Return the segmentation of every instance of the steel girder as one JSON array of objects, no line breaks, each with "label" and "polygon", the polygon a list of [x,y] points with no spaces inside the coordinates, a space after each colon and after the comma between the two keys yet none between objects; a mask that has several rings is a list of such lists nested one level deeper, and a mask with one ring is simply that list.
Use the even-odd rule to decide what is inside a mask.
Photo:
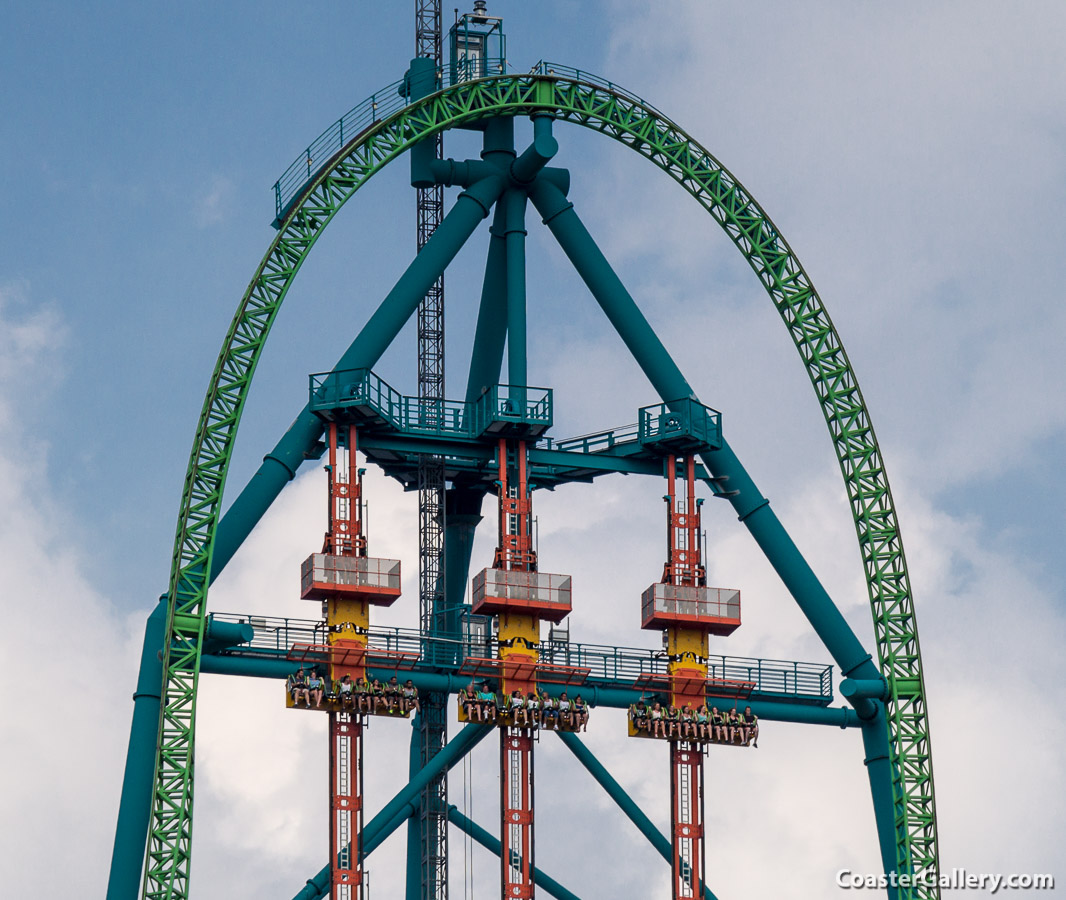
[{"label": "steel girder", "polygon": [[[156,752],[155,785],[144,885],[145,897],[186,898],[191,844],[196,693],[214,541],[231,453],[251,379],[269,331],[293,279],[325,226],[368,179],[415,143],[452,127],[490,117],[541,113],[602,132],[648,158],[682,186],[721,225],[760,279],[790,332],[822,407],[849,495],[870,596],[880,667],[888,682],[886,708],[896,793],[897,859],[901,871],[936,872],[938,865],[932,762],[917,625],[897,516],[871,421],[842,342],[802,266],[767,215],[740,184],[707,150],[657,110],[620,88],[579,71],[542,63],[533,73],[486,78],[439,91],[370,126],[333,157],[303,188],[279,223],[279,231],[240,302],[217,361],[197,427],[181,503],[172,560],[163,666],[163,696]],[[913,897],[938,897],[936,887],[916,887]]]}]

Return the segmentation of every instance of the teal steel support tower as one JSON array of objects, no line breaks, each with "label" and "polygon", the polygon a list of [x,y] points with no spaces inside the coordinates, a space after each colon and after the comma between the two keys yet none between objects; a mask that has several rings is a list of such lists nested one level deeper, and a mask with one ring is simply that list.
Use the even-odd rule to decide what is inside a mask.
[{"label": "teal steel support tower", "polygon": [[[306,662],[359,673],[358,707],[344,708],[340,680],[325,689],[333,736],[379,710],[372,682],[409,681],[421,702],[412,730],[407,783],[370,822],[343,814],[361,787],[361,757],[342,761],[358,778],[353,788],[331,778],[331,816],[346,823],[328,852],[293,877],[291,896],[360,900],[374,849],[399,828],[407,837],[406,898],[448,897],[448,828],[453,825],[500,859],[502,896],[574,898],[573,885],[534,857],[534,819],[552,819],[551,801],[534,804],[533,727],[557,736],[672,869],[674,898],[714,898],[716,872],[705,864],[701,760],[724,744],[747,746],[768,726],[828,725],[843,730],[867,774],[883,869],[900,877],[891,899],[940,897],[932,760],[917,624],[896,513],[872,424],[839,336],[799,261],[762,208],[718,160],[663,113],[617,85],[580,70],[543,61],[519,74],[509,68],[502,22],[480,2],[443,35],[438,2],[416,2],[417,54],[396,84],[355,107],[318,138],[275,185],[274,239],[241,299],[210,379],[181,500],[169,585],[147,622],[106,898],[188,898],[194,799],[195,707],[200,675],[276,679],[281,703],[299,706],[297,671]],[[647,158],[712,215],[748,263],[788,328],[820,403],[849,497],[870,599],[876,647],[863,646],[728,442],[729,419],[700,399],[578,214],[581,184],[596,175],[555,165],[574,127],[588,128]],[[337,422],[351,430],[343,451],[419,494],[419,614],[414,628],[341,625],[333,618],[271,620],[210,609],[209,587],[303,464],[337,451]],[[330,371],[311,376],[308,401],[222,516],[222,501],[234,441],[257,362],[285,296],[322,232],[378,171],[399,159],[407,163],[418,200],[418,251]],[[662,628],[667,653],[583,644],[558,625],[570,608],[569,577],[542,572],[528,526],[536,493],[617,473],[668,479],[668,561],[664,576],[643,594],[644,627]],[[591,422],[576,439],[552,434],[554,396],[584,390],[581,384],[539,388],[529,384],[532,308],[528,233],[542,225],[554,239],[654,390],[633,428],[609,429]],[[833,665],[723,656],[721,639],[740,623],[740,593],[707,586],[697,532],[702,498],[726,499],[818,636]],[[575,733],[600,708],[629,709],[629,735],[670,744],[672,788],[671,833],[663,834]],[[460,250],[478,234],[488,246],[465,389],[445,396],[444,274]],[[496,830],[471,820],[449,802],[446,774],[492,731],[500,731],[501,820]],[[373,369],[412,317],[418,320],[418,384],[409,394],[384,383]],[[499,543],[493,565],[471,579],[475,536],[489,514],[495,503]],[[481,135],[480,158],[455,160],[443,156],[443,134],[455,128]],[[359,522],[357,483],[341,480],[330,464],[330,507]],[[365,574],[375,561],[357,543],[350,556],[311,555]],[[634,572],[633,621],[648,574]],[[730,719],[700,718],[712,704],[738,712]],[[834,666],[845,705],[834,705]],[[331,774],[342,763],[331,736]],[[448,722],[467,722],[448,741]],[[459,189],[449,209],[443,189]]]}]

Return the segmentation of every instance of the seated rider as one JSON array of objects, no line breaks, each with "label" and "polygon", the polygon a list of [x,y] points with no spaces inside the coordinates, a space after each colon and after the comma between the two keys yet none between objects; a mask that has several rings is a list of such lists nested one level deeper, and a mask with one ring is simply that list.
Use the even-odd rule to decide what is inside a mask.
[{"label": "seated rider", "polygon": [[497,700],[495,692],[490,690],[487,682],[483,682],[480,690],[478,693],[478,699],[481,709],[482,721],[495,722],[497,714]]},{"label": "seated rider", "polygon": [[307,681],[307,685],[311,698],[314,702],[316,708],[321,708],[321,704],[325,689],[325,680],[316,667],[313,667]]},{"label": "seated rider", "polygon": [[370,705],[372,713],[378,713],[384,704],[384,688],[381,682],[376,678],[371,681],[369,693],[370,695]]},{"label": "seated rider", "polygon": [[476,692],[473,685],[459,689],[458,695],[459,704],[468,721],[480,721],[480,707],[476,701]]},{"label": "seated rider", "polygon": [[513,724],[517,727],[522,727],[528,725],[528,712],[526,708],[526,702],[524,697],[519,690],[514,690],[509,698],[509,708],[512,714],[512,718]]},{"label": "seated rider", "polygon": [[403,686],[402,691],[402,710],[405,714],[419,709],[418,692],[411,679],[408,679]]},{"label": "seated rider", "polygon": [[652,737],[666,737],[666,725],[660,703],[656,701],[653,704],[649,716],[651,724]]},{"label": "seated rider", "polygon": [[587,724],[589,716],[589,709],[587,704],[579,693],[574,699],[572,716],[573,716],[575,730],[580,730],[587,731]]},{"label": "seated rider", "polygon": [[728,735],[728,739],[730,743],[740,743],[743,736],[743,730],[740,718],[736,708],[732,708],[729,712],[727,719]]},{"label": "seated rider", "polygon": [[706,705],[702,705],[697,711],[695,715],[696,731],[698,740],[704,742],[708,740],[710,735],[709,714]]},{"label": "seated rider", "polygon": [[666,715],[666,723],[667,737],[672,738],[678,735],[680,731],[680,712],[676,706],[670,705],[667,710]]},{"label": "seated rider", "polygon": [[713,735],[713,740],[717,742],[724,742],[726,739],[726,724],[725,717],[721,714],[716,706],[711,709],[711,720]]},{"label": "seated rider", "polygon": [[350,674],[345,673],[340,680],[334,685],[334,692],[342,707],[350,707],[354,705],[355,699],[355,685],[351,678]]},{"label": "seated rider", "polygon": [[528,717],[534,728],[538,728],[540,724],[540,701],[535,691],[529,691],[526,704]]},{"label": "seated rider", "polygon": [[[561,719],[560,712],[560,700],[556,700],[546,694],[542,694],[540,699],[542,710],[542,724],[547,729],[556,729]],[[562,696],[565,698],[565,691]]]},{"label": "seated rider", "polygon": [[567,692],[563,690],[557,702],[559,725],[567,730],[572,730],[574,726],[574,704],[569,698]]},{"label": "seated rider", "polygon": [[373,700],[371,694],[371,686],[365,674],[358,681],[357,686],[356,704],[359,712],[368,714],[373,712]]},{"label": "seated rider", "polygon": [[301,697],[304,699],[305,705],[310,706],[310,695],[307,683],[305,668],[301,665],[296,672],[290,675],[287,680],[287,688],[293,699],[294,706],[297,706]]},{"label": "seated rider", "polygon": [[393,675],[386,684],[384,690],[388,714],[396,712],[400,704],[401,696],[401,692],[397,676]]},{"label": "seated rider", "polygon": [[695,728],[693,712],[690,706],[686,705],[680,708],[680,735],[683,740],[690,740],[694,736]]},{"label": "seated rider", "polygon": [[757,742],[759,731],[758,720],[757,716],[752,713],[750,706],[747,706],[742,717],[744,727],[745,737],[744,746],[753,745],[756,749],[758,746]]},{"label": "seated rider", "polygon": [[648,710],[642,697],[636,704],[630,707],[630,716],[637,731],[646,731],[648,727]]}]

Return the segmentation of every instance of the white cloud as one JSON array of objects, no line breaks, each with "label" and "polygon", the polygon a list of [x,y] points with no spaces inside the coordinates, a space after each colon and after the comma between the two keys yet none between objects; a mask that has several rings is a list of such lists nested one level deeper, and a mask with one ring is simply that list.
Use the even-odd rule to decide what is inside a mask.
[{"label": "white cloud", "polygon": [[230,178],[216,174],[210,178],[209,183],[197,193],[194,212],[196,225],[200,228],[205,228],[221,224],[228,219],[235,194],[235,184]]}]

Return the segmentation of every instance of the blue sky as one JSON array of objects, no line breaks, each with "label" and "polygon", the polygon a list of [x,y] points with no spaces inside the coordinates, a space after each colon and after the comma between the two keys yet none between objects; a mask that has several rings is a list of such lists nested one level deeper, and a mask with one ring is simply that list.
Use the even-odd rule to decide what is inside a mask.
[{"label": "blue sky", "polygon": [[[508,26],[510,64],[521,70],[544,58],[593,70],[646,97],[717,155],[769,212],[806,266],[842,335],[874,419],[901,514],[927,663],[946,865],[1041,872],[1060,861],[1064,814],[1040,801],[1063,786],[1055,765],[1066,724],[1036,687],[1061,678],[1066,599],[1062,576],[1064,309],[1056,272],[1063,242],[1066,12],[1054,2],[905,4],[889,11],[848,4],[539,3],[491,2]],[[402,75],[413,46],[410,3],[133,4],[12,3],[5,11],[5,49],[0,61],[0,183],[5,201],[0,259],[0,490],[3,598],[12,618],[1,657],[38,666],[27,636],[40,634],[42,615],[71,624],[70,663],[108,687],[74,717],[86,745],[79,776],[62,791],[93,891],[105,875],[141,620],[166,583],[174,521],[195,421],[220,343],[238,300],[274,234],[272,184],[303,147],[345,110]],[[812,391],[770,303],[724,236],[665,176],[604,138],[560,128],[560,162],[574,171],[573,201],[705,401],[721,409],[729,438],[865,642],[872,634],[847,505]],[[411,257],[414,203],[400,164],[377,178],[324,235],[285,304],[252,389],[229,487],[231,497],[303,403],[306,373],[328,369]],[[291,753],[321,750],[313,726],[272,717],[270,687],[226,684],[204,688],[200,811],[234,810],[231,826],[197,824],[209,843],[197,858],[204,898],[233,891],[234,859],[254,868],[296,826],[314,859],[316,806],[273,768],[249,768],[244,744],[223,728],[237,704]],[[615,480],[538,500],[546,568],[578,575],[589,597],[575,612],[575,638],[627,644],[646,641],[615,597],[632,606],[661,561],[658,487]],[[542,230],[531,227],[531,380],[555,387],[562,434],[624,423],[654,397]],[[795,730],[782,734],[773,772],[730,760],[763,786],[758,827],[801,849],[793,860],[810,878],[795,896],[813,896],[836,858],[871,860],[869,817],[859,755]],[[293,485],[218,586],[213,609],[306,614],[276,583],[319,538],[320,487],[310,475]],[[712,573],[747,592],[746,621],[728,651],[827,661],[725,507],[712,509]],[[11,736],[0,753],[35,761],[0,822],[19,850],[15,886],[28,885],[48,824],[39,800],[54,791],[41,711],[7,708]],[[450,378],[460,385],[485,237],[477,235],[448,274]],[[853,798],[824,812],[831,850],[802,850],[803,820],[774,810],[820,801],[799,784],[851,765],[839,792]],[[375,484],[374,539],[414,571],[410,500]],[[657,797],[643,780],[644,751],[625,747],[614,724],[592,740],[653,808]],[[1031,747],[979,726],[1008,704],[1032,725]],[[381,368],[400,389],[413,389],[413,340],[408,333]],[[313,866],[295,852],[258,875],[298,885]],[[477,149],[460,137],[446,151],[459,157]],[[762,857],[737,839],[752,866]],[[624,525],[643,509],[644,528]]]}]

